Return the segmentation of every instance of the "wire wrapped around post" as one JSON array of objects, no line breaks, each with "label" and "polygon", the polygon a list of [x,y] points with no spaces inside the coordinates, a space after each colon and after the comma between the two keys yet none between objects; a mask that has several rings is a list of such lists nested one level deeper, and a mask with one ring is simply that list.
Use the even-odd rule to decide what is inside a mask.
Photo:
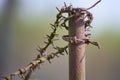
[{"label": "wire wrapped around post", "polygon": [[[101,0],[95,3],[95,4],[88,8],[73,8],[72,5],[67,6],[65,2],[64,5],[61,9],[55,8],[58,10],[58,14],[56,15],[56,19],[54,23],[49,25],[51,25],[52,33],[51,31],[50,35],[46,35],[47,41],[44,41],[45,45],[44,47],[38,47],[37,51],[39,52],[39,53],[35,59],[29,63],[26,67],[18,69],[16,72],[12,73],[7,76],[1,76],[0,74],[0,78],[4,79],[5,80],[13,80],[15,76],[19,76],[21,80],[29,80],[32,74],[32,73],[40,64],[46,62],[44,61],[49,61],[47,62],[51,63],[51,59],[54,59],[55,57],[59,57],[59,55],[64,55],[64,53],[68,54],[69,53],[69,80],[85,80],[85,44],[92,44],[96,46],[98,46],[98,48],[100,48],[97,42],[91,41],[90,38],[91,34],[86,34],[85,32],[89,29],[87,28],[91,28],[91,23],[93,19],[93,15],[88,10],[92,8],[100,2]],[[66,35],[63,35],[62,39],[70,43],[69,44],[64,47],[60,47],[56,45],[54,45],[55,37],[58,36],[57,32],[58,28],[65,28],[68,32],[70,34]],[[53,49],[57,50],[55,51],[57,52],[47,53],[47,50],[50,45],[52,45]],[[67,17],[62,15],[65,13],[69,14],[68,15]],[[69,48],[69,52],[67,50],[68,46]]]}]

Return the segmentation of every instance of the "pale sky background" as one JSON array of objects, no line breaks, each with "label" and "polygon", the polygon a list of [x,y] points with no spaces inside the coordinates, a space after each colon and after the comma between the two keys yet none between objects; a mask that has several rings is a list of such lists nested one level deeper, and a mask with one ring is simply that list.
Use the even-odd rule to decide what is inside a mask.
[{"label": "pale sky background", "polygon": [[[25,12],[31,12],[29,13],[33,12],[40,13],[41,11],[46,12],[48,10],[54,11],[56,10],[55,7],[57,7],[61,8],[61,7],[65,1],[68,5],[69,5],[71,2],[73,6],[76,7],[88,7],[95,3],[95,2],[99,0],[22,0],[23,10],[24,8]],[[116,20],[119,24],[120,18],[119,19],[120,11],[119,9],[120,5],[120,1],[118,0],[102,0],[102,2],[101,2],[94,8],[90,10],[94,15],[96,21],[100,23],[104,23],[103,22],[102,20],[109,21],[115,21],[116,23]]]},{"label": "pale sky background", "polygon": [[[27,17],[27,15],[30,16],[28,15],[35,14],[39,14],[43,13],[42,14],[46,13],[49,14],[49,13],[54,11],[54,12],[56,11],[57,12],[55,8],[56,7],[61,8],[61,7],[65,1],[68,5],[72,3],[73,6],[76,7],[88,7],[95,3],[95,2],[99,0],[18,0],[20,4],[21,10],[23,10],[19,12],[23,13],[21,14]],[[107,22],[114,24],[112,23],[116,24],[120,24],[119,21],[120,23],[120,17],[119,19],[120,14],[120,10],[119,9],[120,5],[120,1],[118,0],[102,0],[97,6],[90,10],[92,12],[94,16],[94,20],[93,25],[95,21],[95,24],[98,24],[96,25],[100,24],[109,23]],[[0,0],[0,8],[2,8],[2,6],[5,1],[6,0]],[[103,21],[104,19],[104,23]]]},{"label": "pale sky background", "polygon": [[[55,16],[57,12],[56,8],[55,7],[61,8],[62,7],[64,2],[66,2],[68,5],[72,3],[73,7],[86,7],[86,8],[92,5],[97,1],[99,0],[21,0],[21,4],[22,6],[21,10],[23,10],[20,12],[24,13],[21,15],[25,15],[27,19],[29,17],[29,15],[39,14],[37,15],[40,16],[44,17],[45,16],[49,18],[50,18],[49,14],[53,14],[53,16]],[[102,0],[97,6],[90,10],[91,13],[93,13],[94,19],[92,24],[94,28],[93,30],[96,30],[100,32],[97,34],[101,33],[101,30],[102,32],[104,27],[105,29],[105,25],[110,26],[109,29],[113,29],[114,26],[118,31],[119,32],[120,19],[119,15],[120,17],[120,11],[119,9],[120,5],[120,1],[118,0]],[[54,20],[55,18],[56,17],[51,18]],[[47,14],[49,16],[46,16]],[[35,17],[34,18],[38,17],[37,16]],[[107,27],[106,29],[108,29]],[[27,16],[28,14],[28,17]]]}]

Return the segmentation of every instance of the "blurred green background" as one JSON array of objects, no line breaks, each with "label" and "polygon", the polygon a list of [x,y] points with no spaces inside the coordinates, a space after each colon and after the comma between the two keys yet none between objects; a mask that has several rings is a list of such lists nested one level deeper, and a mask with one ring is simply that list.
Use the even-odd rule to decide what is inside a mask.
[{"label": "blurred green background", "polygon": [[[55,7],[61,8],[62,7],[64,2],[68,3],[66,4],[71,4],[75,7],[88,7],[90,6],[98,0],[56,0],[58,1],[52,0],[0,0],[0,75],[6,75],[15,71],[25,66],[31,61],[35,58],[38,53],[36,50],[37,46],[37,45],[44,46],[43,42],[45,41],[44,37],[45,35],[50,33],[51,31],[49,23],[53,23],[55,20],[55,18],[57,11]],[[98,5],[89,11],[93,13],[94,19],[92,25],[93,27],[90,32],[92,33],[92,40],[94,41],[98,41],[101,47],[101,50],[97,49],[97,47],[90,45],[86,46],[86,76],[87,80],[120,80],[120,26],[120,11],[119,9],[120,5],[120,1],[116,0],[103,0]],[[52,61],[52,65],[47,62],[42,65],[41,64],[41,69],[37,70],[33,73],[32,79],[35,80],[68,80],[68,57],[67,55],[59,57],[53,60]],[[65,46],[67,43],[62,40],[61,37],[63,34],[67,34],[66,30],[62,29],[64,30],[59,30],[60,36],[59,34],[60,40],[61,41],[57,41],[56,44],[61,46]],[[50,48],[47,52],[51,52]]]}]

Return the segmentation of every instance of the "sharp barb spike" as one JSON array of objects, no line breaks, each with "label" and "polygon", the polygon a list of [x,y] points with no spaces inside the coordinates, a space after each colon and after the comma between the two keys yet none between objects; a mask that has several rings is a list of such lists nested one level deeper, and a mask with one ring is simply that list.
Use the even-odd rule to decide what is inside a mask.
[{"label": "sharp barb spike", "polygon": [[67,7],[66,3],[64,1],[64,6]]},{"label": "sharp barb spike", "polygon": [[48,44],[48,42],[44,41],[45,44]]},{"label": "sharp barb spike", "polygon": [[94,7],[103,0],[100,0],[98,1],[90,7],[86,9],[88,10]]},{"label": "sharp barb spike", "polygon": [[66,54],[68,55],[68,51],[65,49]]},{"label": "sharp barb spike", "polygon": [[55,27],[56,26],[50,23],[51,26]]},{"label": "sharp barb spike", "polygon": [[56,7],[57,11],[59,12],[61,11],[57,8],[59,7]]}]

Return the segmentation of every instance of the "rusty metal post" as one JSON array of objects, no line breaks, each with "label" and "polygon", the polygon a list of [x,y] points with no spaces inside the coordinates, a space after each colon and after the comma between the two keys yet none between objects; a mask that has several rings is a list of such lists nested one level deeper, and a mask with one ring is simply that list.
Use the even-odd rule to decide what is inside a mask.
[{"label": "rusty metal post", "polygon": [[[83,42],[81,42],[77,44],[70,44],[69,49],[69,80],[85,80],[85,43]],[[84,37],[85,39],[85,25],[83,20],[78,18],[80,18],[80,17],[73,17],[75,18],[71,18],[69,21],[69,27],[70,25],[69,30],[69,36],[76,36],[77,39],[81,39],[81,41]],[[83,16],[81,16],[82,19]]]}]

